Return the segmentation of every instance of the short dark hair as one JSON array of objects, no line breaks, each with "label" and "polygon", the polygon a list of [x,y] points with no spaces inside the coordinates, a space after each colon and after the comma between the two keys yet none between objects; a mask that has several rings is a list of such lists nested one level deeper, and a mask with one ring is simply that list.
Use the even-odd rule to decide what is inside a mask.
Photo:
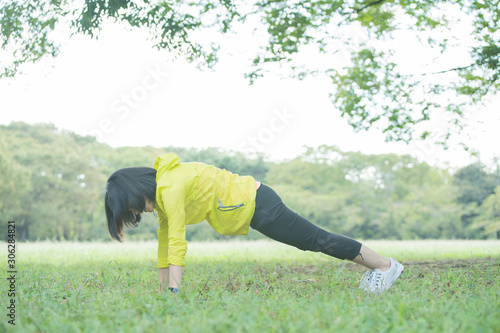
[{"label": "short dark hair", "polygon": [[137,211],[142,212],[145,208],[145,198],[154,203],[156,195],[156,169],[145,167],[133,167],[131,168],[126,168],[115,171],[109,178],[106,185],[105,204],[105,208],[109,233],[116,240],[121,241],[123,236],[123,230],[124,226],[131,227],[137,227],[141,219],[141,214],[135,215],[129,210],[132,208]]}]

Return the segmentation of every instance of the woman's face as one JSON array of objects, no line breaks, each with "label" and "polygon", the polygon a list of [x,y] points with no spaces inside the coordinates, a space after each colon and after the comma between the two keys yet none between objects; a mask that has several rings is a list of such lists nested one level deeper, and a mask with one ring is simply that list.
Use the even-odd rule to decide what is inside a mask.
[{"label": "woman's face", "polygon": [[153,212],[154,208],[154,202],[152,202],[147,199],[145,199],[145,204],[146,202],[144,212]]},{"label": "woman's face", "polygon": [[134,209],[135,208],[130,208],[130,211],[135,215],[139,215],[140,213],[147,212],[153,212],[154,208],[154,203],[150,201],[147,199],[145,199],[145,208],[143,212],[140,212]]}]

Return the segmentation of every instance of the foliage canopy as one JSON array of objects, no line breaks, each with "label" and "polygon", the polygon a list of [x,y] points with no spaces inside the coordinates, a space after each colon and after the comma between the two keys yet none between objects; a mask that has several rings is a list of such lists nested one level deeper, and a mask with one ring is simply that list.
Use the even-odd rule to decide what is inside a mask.
[{"label": "foliage canopy", "polygon": [[[314,74],[327,75],[332,81],[331,97],[334,104],[355,130],[364,130],[374,127],[385,133],[388,141],[409,141],[415,138],[429,138],[446,145],[450,136],[467,124],[463,114],[471,112],[499,90],[500,65],[500,1],[390,0],[267,0],[247,2],[229,0],[169,1],[137,0],[83,0],[79,1],[57,0],[15,0],[0,2],[0,20],[3,50],[10,55],[10,63],[4,63],[0,76],[13,76],[24,62],[35,62],[48,55],[55,56],[60,52],[55,32],[63,30],[78,34],[96,36],[109,20],[125,24],[131,28],[144,28],[149,30],[154,46],[211,68],[217,63],[220,45],[208,41],[207,34],[225,34],[238,31],[241,27],[249,27],[266,36],[267,41],[252,57],[253,70],[246,74],[251,83],[279,64],[283,73],[301,79]],[[435,57],[422,65],[401,63],[406,48],[412,49],[406,55],[425,49]],[[438,130],[432,130],[427,121],[444,116],[446,123]],[[315,55],[303,61],[302,52]],[[348,59],[344,64],[339,54],[345,55]],[[459,29],[459,20],[467,30]]]}]

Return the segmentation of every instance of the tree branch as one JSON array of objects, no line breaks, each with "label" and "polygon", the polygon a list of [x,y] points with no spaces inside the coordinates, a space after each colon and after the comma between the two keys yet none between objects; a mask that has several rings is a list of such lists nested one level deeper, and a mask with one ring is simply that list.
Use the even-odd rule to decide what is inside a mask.
[{"label": "tree branch", "polygon": [[356,14],[360,12],[369,7],[377,5],[382,3],[386,1],[387,0],[377,0],[372,2],[371,2],[360,8],[352,8],[350,9],[354,12],[350,13],[344,13],[342,14],[347,16],[337,25],[340,26],[345,22],[351,22],[353,18],[349,17],[349,14],[356,13]]},{"label": "tree branch", "polygon": [[476,64],[471,64],[467,66],[453,68],[436,72],[433,72],[420,74],[421,76],[434,75],[447,73],[452,71],[456,71],[469,68]]},{"label": "tree branch", "polygon": [[386,1],[387,0],[378,0],[371,2],[360,8],[356,9],[353,10],[357,13],[358,13],[369,7],[377,5],[382,3]]}]

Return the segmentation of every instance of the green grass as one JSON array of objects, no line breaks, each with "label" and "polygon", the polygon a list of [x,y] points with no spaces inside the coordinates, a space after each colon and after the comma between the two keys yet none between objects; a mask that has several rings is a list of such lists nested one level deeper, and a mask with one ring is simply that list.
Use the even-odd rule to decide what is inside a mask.
[{"label": "green grass", "polygon": [[[156,244],[152,242],[100,243],[17,243],[17,301],[15,331],[30,332],[500,332],[500,241],[368,241],[364,243],[384,255],[393,256],[405,264],[405,272],[387,293],[367,294],[357,288],[363,268],[348,262],[336,260],[321,254],[300,251],[274,242],[190,243],[181,292],[173,296],[157,293]],[[0,275],[1,309],[7,309],[7,284],[5,268]],[[3,310],[0,331],[13,330]],[[1,243],[0,248],[6,249],[6,243]]]}]

